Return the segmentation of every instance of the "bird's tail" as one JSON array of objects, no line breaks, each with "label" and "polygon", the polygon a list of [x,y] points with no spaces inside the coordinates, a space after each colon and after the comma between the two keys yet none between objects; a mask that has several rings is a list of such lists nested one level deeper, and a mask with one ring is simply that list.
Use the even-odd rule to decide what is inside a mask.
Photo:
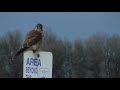
[{"label": "bird's tail", "polygon": [[29,48],[30,47],[23,47],[25,48],[21,48],[13,57],[12,60],[15,60],[17,57],[18,56],[23,52]]}]

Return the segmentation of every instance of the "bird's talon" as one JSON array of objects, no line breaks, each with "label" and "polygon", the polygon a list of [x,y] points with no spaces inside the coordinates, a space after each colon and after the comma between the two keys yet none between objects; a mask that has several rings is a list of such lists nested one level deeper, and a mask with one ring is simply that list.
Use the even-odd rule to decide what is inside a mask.
[{"label": "bird's talon", "polygon": [[40,56],[38,53],[37,55],[38,59]]}]

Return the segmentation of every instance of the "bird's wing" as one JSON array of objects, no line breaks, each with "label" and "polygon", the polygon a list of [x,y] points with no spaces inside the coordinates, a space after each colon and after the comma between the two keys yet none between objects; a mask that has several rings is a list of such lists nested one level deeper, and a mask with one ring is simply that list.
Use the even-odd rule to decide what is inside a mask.
[{"label": "bird's wing", "polygon": [[28,47],[30,47],[35,44],[41,40],[42,40],[42,34],[40,32],[32,30],[33,31],[31,31],[27,34],[23,43],[21,46],[21,48]]}]

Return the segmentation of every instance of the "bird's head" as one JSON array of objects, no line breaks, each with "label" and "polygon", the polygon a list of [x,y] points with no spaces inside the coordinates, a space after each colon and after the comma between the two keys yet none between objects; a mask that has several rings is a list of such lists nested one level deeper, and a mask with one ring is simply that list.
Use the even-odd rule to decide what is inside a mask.
[{"label": "bird's head", "polygon": [[42,32],[43,30],[43,25],[42,24],[38,24],[35,26],[35,30],[39,32]]}]

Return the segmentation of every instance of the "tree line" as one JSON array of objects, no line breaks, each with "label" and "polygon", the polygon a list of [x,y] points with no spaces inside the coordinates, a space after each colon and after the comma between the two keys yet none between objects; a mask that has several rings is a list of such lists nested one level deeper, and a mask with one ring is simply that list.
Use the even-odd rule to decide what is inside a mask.
[{"label": "tree line", "polygon": [[[49,51],[53,53],[53,78],[116,78],[120,77],[120,70],[119,72],[120,66],[120,35],[118,34],[109,35],[105,33],[96,33],[91,36],[88,38],[83,40],[78,38],[72,41],[67,39],[64,40],[59,37],[56,33],[52,32],[52,30],[46,30],[44,33],[43,43],[42,44],[41,49],[44,51]],[[4,35],[0,37],[0,78],[22,78],[23,76],[23,54],[22,54],[14,61],[11,60],[11,57],[16,53],[20,46],[22,42],[22,33],[18,30],[14,30],[16,31],[10,31],[8,32]]]}]

